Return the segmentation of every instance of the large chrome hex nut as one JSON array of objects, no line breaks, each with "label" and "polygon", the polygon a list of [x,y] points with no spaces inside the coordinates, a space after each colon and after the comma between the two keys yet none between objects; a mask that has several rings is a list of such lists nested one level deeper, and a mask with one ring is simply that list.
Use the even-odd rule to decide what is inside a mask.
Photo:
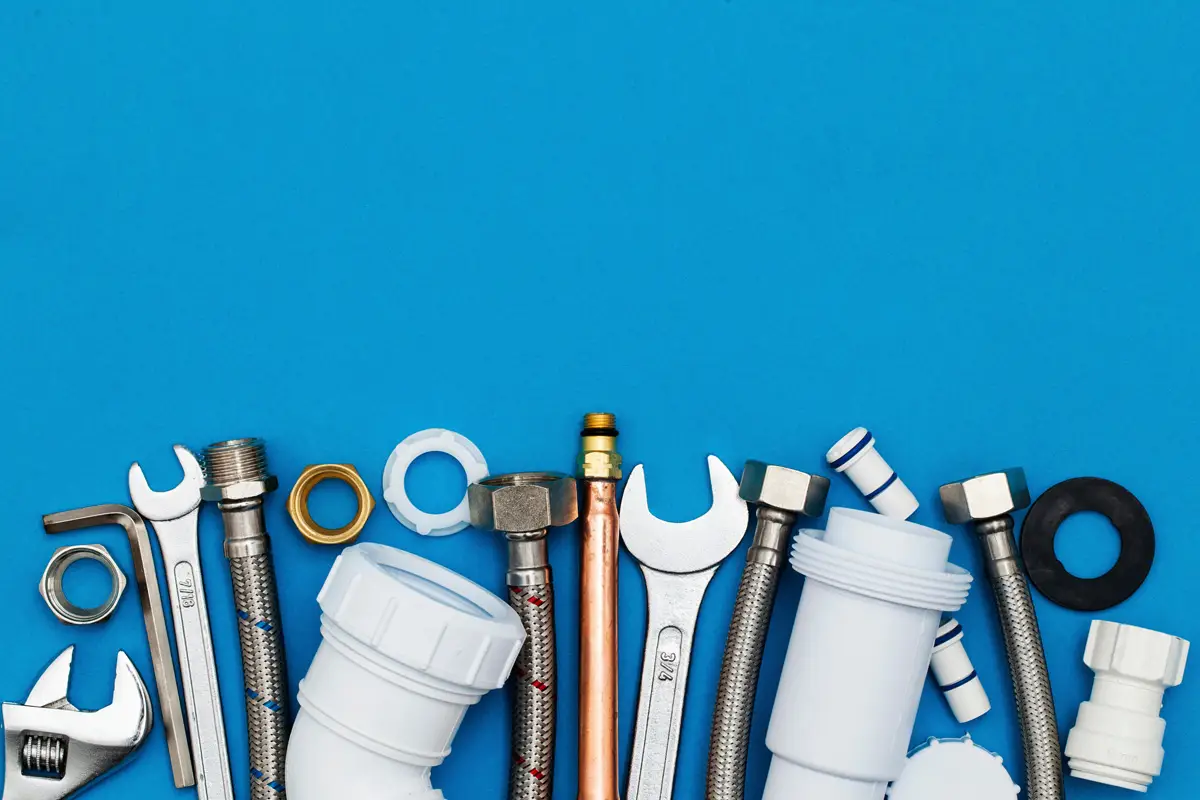
[{"label": "large chrome hex nut", "polygon": [[549,472],[539,473],[533,472],[494,476],[471,485],[468,491],[471,524],[477,528],[492,529],[507,533],[526,533],[568,524],[578,518],[578,502],[575,479],[566,474]]},{"label": "large chrome hex nut", "polygon": [[961,481],[943,485],[940,489],[940,496],[947,521],[956,524],[992,519],[1026,507],[1030,504],[1030,496],[1024,471],[1020,468],[1013,468],[1004,471],[984,474]]},{"label": "large chrome hex nut", "polygon": [[750,459],[745,465],[739,488],[739,496],[748,502],[772,507],[811,517],[818,517],[823,513],[830,484],[828,479],[803,472]]}]

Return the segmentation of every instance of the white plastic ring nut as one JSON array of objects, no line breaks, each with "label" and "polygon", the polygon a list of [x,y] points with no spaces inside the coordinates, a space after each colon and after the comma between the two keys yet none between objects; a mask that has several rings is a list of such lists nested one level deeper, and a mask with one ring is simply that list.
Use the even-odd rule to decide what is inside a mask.
[{"label": "white plastic ring nut", "polygon": [[981,717],[991,709],[989,698],[977,674],[963,643],[963,629],[956,619],[949,619],[938,631],[931,661],[931,670],[935,681],[945,697],[956,720],[963,724]]},{"label": "white plastic ring nut", "polygon": [[1161,772],[1164,757],[1163,742],[1165,723],[1160,715],[1165,690],[1182,683],[1190,644],[1181,638],[1142,628],[1094,619],[1091,626],[1084,656],[1084,663],[1096,673],[1091,698],[1080,706],[1076,724],[1069,733],[1065,751],[1072,776],[1090,781],[1143,792]]},{"label": "white plastic ring nut", "polygon": [[843,437],[826,453],[827,462],[835,471],[846,474],[867,500],[880,514],[900,519],[907,519],[919,508],[919,503],[913,494],[877,451],[875,438],[866,428],[858,427]]},{"label": "white plastic ring nut", "polygon": [[889,800],[1003,800],[1016,800],[1020,791],[1005,768],[1001,757],[975,744],[969,735],[960,739],[931,739],[908,757],[902,774],[892,785],[888,792]]},{"label": "white plastic ring nut", "polygon": [[396,446],[386,464],[383,479],[383,496],[394,516],[404,525],[420,535],[441,536],[452,534],[462,530],[469,525],[469,508],[466,493],[458,505],[450,511],[438,514],[429,513],[417,508],[407,495],[405,481],[408,470],[416,459],[425,454],[435,452],[447,454],[458,461],[466,476],[467,486],[488,477],[488,466],[480,450],[468,438],[447,429],[431,428],[411,435]]}]

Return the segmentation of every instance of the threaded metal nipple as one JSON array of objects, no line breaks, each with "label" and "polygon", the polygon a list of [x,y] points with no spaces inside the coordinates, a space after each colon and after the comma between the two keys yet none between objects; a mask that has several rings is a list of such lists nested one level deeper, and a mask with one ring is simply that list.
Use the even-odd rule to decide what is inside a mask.
[{"label": "threaded metal nipple", "polygon": [[584,418],[583,425],[584,429],[610,429],[615,428],[616,422],[615,414],[609,413],[587,413]]},{"label": "threaded metal nipple", "polygon": [[202,463],[207,483],[211,486],[221,486],[246,481],[263,481],[269,478],[264,440],[257,438],[244,438],[224,441],[213,444],[205,448],[202,454]]}]

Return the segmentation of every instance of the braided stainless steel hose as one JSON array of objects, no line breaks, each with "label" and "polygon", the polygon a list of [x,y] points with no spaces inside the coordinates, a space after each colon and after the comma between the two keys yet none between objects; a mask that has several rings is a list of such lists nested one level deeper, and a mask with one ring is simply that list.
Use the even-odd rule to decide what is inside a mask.
[{"label": "braided stainless steel hose", "polygon": [[492,477],[471,485],[468,490],[471,521],[475,527],[503,532],[507,540],[509,601],[522,620],[528,635],[513,672],[515,703],[512,713],[512,757],[509,793],[511,800],[548,800],[552,797],[557,704],[556,645],[552,580],[546,538],[549,528],[567,524],[577,519],[578,507],[575,479],[558,473],[516,473]]},{"label": "braided stainless steel hose", "polygon": [[219,503],[226,534],[225,553],[229,560],[241,643],[249,739],[252,800],[285,798],[285,769],[289,718],[289,693],[276,582],[263,513],[263,495],[277,487],[277,479],[268,473],[264,442],[257,439],[237,439],[211,445],[202,453],[206,479],[204,498]]},{"label": "braided stainless steel hose", "polygon": [[947,521],[972,524],[982,547],[986,569],[994,591],[1012,679],[1025,759],[1028,800],[1064,800],[1062,753],[1050,680],[1040,631],[1030,591],[1019,561],[1011,512],[1027,507],[1030,501],[1025,475],[1019,468],[991,473],[942,486],[940,492]]},{"label": "braided stainless steel hose", "polygon": [[829,484],[826,478],[750,460],[745,467],[739,489],[741,498],[757,505],[757,520],[754,540],[748,552],[727,637],[711,732],[707,782],[707,800],[742,800],[753,710],[764,647],[790,531],[799,515],[818,516],[823,512]]}]

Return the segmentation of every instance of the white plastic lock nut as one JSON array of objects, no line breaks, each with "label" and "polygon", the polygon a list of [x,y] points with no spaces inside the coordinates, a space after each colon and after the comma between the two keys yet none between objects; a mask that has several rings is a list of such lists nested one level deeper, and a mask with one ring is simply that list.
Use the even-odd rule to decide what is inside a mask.
[{"label": "white plastic lock nut", "polygon": [[767,734],[767,745],[773,755],[762,800],[880,800],[888,783],[901,775],[942,611],[956,611],[965,602],[972,579],[968,572],[948,563],[952,537],[934,529],[864,511],[836,508],[830,511],[827,531],[801,531],[796,538],[790,563],[806,578]]},{"label": "white plastic lock nut", "polygon": [[1143,792],[1161,772],[1164,757],[1163,742],[1166,724],[1160,715],[1165,690],[1182,682],[1190,645],[1186,640],[1147,629],[1094,619],[1091,625],[1083,662],[1096,673],[1090,699],[1081,704],[1076,724],[1069,733],[1065,751],[1071,775],[1086,780]]},{"label": "white plastic lock nut", "polygon": [[963,644],[963,629],[955,619],[949,619],[938,631],[931,661],[931,670],[935,681],[945,697],[956,720],[963,725],[986,714],[991,708],[989,699]]},{"label": "white plastic lock nut", "polygon": [[1003,758],[975,744],[969,735],[959,739],[942,739],[932,738],[910,755],[901,775],[892,785],[888,792],[888,800],[1014,800],[1020,791],[1003,764]]},{"label": "white plastic lock nut", "polygon": [[455,508],[441,514],[434,514],[418,509],[408,496],[405,482],[408,469],[420,456],[433,452],[445,453],[458,461],[466,476],[467,486],[488,477],[488,466],[480,450],[468,439],[460,434],[441,428],[431,428],[411,435],[396,446],[386,463],[383,478],[383,496],[394,516],[404,525],[420,535],[441,536],[455,533],[469,526],[469,506],[466,494]]},{"label": "white plastic lock nut", "polygon": [[430,770],[444,761],[468,708],[507,680],[526,636],[522,623],[508,603],[460,575],[417,556],[379,544],[359,544],[342,551],[319,594],[322,642],[299,689],[300,712],[290,738],[286,773],[291,800],[328,800],[332,798],[394,798],[405,800],[442,800],[443,794],[431,787]]},{"label": "white plastic lock nut", "polygon": [[866,428],[858,427],[840,439],[826,454],[827,462],[835,471],[846,474],[866,499],[880,514],[906,520],[918,509],[919,503],[914,495],[877,451],[875,438]]}]

